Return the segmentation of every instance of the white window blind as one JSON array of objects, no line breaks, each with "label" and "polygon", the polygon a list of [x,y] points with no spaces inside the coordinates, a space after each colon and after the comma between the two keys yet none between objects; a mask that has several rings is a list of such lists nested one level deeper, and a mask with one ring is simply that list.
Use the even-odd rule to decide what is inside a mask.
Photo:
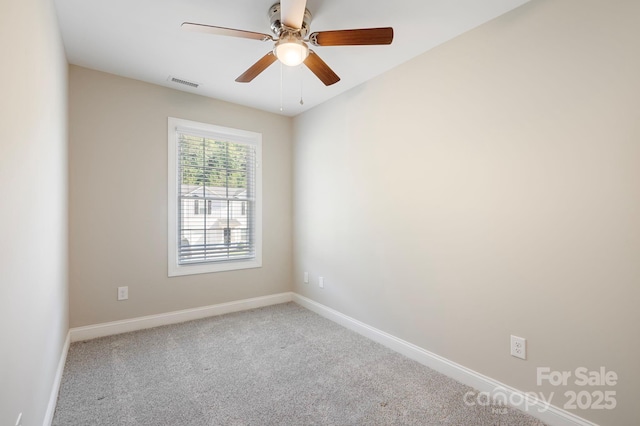
[{"label": "white window blind", "polygon": [[[256,134],[173,119],[174,157],[174,180],[173,203],[176,241],[173,250],[176,259],[170,259],[170,274],[172,261],[175,265],[174,275],[260,266],[259,221],[259,182],[258,163],[260,144]],[[216,265],[227,265],[217,269],[198,269],[197,266]],[[242,266],[243,261],[257,261],[248,266]],[[187,126],[188,122],[199,126]],[[183,272],[176,273],[180,268]]]}]

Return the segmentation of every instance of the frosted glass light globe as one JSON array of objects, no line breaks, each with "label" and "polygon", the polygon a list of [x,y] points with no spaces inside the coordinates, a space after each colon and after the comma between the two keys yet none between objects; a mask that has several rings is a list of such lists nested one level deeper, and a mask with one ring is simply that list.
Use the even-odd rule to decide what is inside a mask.
[{"label": "frosted glass light globe", "polygon": [[275,55],[284,65],[291,66],[295,66],[299,65],[307,58],[309,51],[308,46],[304,42],[293,37],[286,37],[281,39],[276,43],[275,50]]}]

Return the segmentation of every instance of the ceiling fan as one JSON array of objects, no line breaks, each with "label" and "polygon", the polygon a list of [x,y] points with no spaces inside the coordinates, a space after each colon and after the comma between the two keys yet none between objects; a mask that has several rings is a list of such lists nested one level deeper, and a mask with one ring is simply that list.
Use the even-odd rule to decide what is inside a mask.
[{"label": "ceiling fan", "polygon": [[355,29],[314,32],[307,37],[311,20],[311,14],[306,7],[306,0],[282,0],[270,7],[268,13],[271,24],[271,30],[276,37],[266,34],[222,27],[186,22],[181,25],[184,29],[218,35],[228,36],[275,42],[273,50],[269,52],[238,77],[235,81],[245,83],[250,82],[277,60],[288,66],[296,66],[303,63],[327,86],[337,83],[341,79],[313,50],[309,49],[308,43],[314,46],[382,45],[392,44],[393,38],[393,27]]}]

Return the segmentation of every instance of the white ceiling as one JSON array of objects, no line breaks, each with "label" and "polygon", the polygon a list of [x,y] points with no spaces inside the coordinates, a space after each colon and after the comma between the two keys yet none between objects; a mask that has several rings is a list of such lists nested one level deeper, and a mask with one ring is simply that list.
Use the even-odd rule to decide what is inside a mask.
[{"label": "white ceiling", "polygon": [[[77,65],[290,116],[296,115],[378,75],[432,48],[527,2],[529,0],[308,0],[307,7],[312,15],[310,31],[393,26],[395,35],[391,46],[366,46],[318,47],[313,48],[342,79],[336,85],[325,87],[307,68],[282,66],[277,61],[250,83],[235,83],[235,79],[272,48],[272,43],[186,31],[179,27],[185,21],[271,34],[267,12],[275,0],[55,0],[68,61]],[[168,76],[201,83],[197,89],[170,82]],[[300,106],[301,93],[305,104]]]}]

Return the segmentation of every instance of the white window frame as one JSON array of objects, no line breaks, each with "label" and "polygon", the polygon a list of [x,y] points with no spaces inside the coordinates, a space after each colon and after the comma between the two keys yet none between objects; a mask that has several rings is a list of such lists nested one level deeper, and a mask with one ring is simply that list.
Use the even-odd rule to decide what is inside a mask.
[{"label": "white window frame", "polygon": [[[176,118],[169,116],[168,121],[168,277],[256,268],[262,267],[262,173],[261,169],[262,149],[262,135],[258,133]],[[255,202],[255,233],[254,237],[255,245],[255,258],[245,259],[180,265],[178,253],[179,230],[178,199],[178,172],[179,168],[177,128],[186,128],[210,134],[215,139],[251,144],[256,147]]]}]

